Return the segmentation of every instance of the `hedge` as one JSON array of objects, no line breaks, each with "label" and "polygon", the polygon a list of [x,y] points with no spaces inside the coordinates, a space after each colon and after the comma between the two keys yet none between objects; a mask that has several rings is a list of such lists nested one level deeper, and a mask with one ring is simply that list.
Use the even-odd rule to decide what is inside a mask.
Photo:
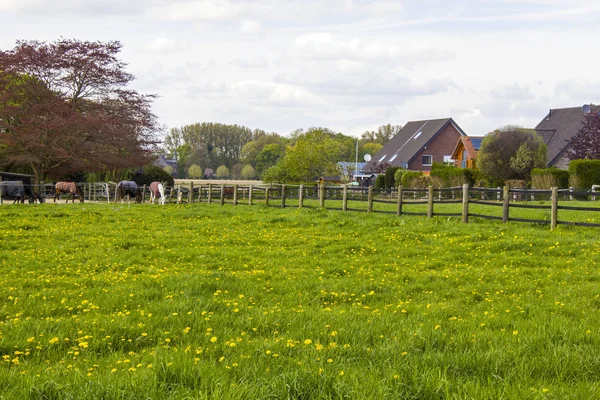
[{"label": "hedge", "polygon": [[432,184],[437,187],[454,187],[461,186],[466,183],[473,187],[475,181],[476,171],[466,168],[456,168],[458,167],[437,163],[433,163],[430,175]]},{"label": "hedge", "polygon": [[600,160],[589,160],[574,160],[569,163],[570,185],[579,189],[591,189],[592,185],[600,184]]},{"label": "hedge", "polygon": [[385,172],[385,188],[388,189],[394,188],[396,186],[395,175],[396,171],[401,168],[399,167],[388,167]]},{"label": "hedge", "polygon": [[569,171],[565,170],[558,169],[553,167],[554,168],[542,169],[537,168],[532,170],[532,188],[539,189],[549,189],[553,187],[557,187],[563,189],[569,187],[569,178],[570,176]]},{"label": "hedge", "polygon": [[402,179],[402,186],[406,188],[414,189],[418,189],[427,188],[429,185],[429,181],[428,177],[421,172],[415,171],[408,171],[403,174]]},{"label": "hedge", "polygon": [[380,189],[386,188],[385,187],[385,175],[383,174],[379,174],[381,175],[377,175],[375,184],[375,188]]}]

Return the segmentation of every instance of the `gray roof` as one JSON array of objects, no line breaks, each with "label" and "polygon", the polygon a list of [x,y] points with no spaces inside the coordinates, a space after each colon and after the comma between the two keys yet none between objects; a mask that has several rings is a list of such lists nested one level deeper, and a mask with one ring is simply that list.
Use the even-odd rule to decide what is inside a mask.
[{"label": "gray roof", "polygon": [[410,163],[414,157],[444,129],[451,123],[461,135],[465,135],[461,128],[454,122],[452,118],[445,118],[443,119],[412,121],[407,123],[378,153],[374,155],[369,163],[364,167],[363,171],[371,171],[373,167],[376,163],[388,163],[392,166],[398,167],[402,167],[403,163]]},{"label": "gray roof", "polygon": [[[552,109],[537,126],[535,129],[545,141],[548,147],[548,156],[547,160],[549,166],[554,164],[562,156],[563,152],[567,150],[569,142],[574,135],[578,133],[583,124],[584,115],[582,107],[576,107],[572,108]],[[591,112],[600,112],[600,106],[591,106]]]}]

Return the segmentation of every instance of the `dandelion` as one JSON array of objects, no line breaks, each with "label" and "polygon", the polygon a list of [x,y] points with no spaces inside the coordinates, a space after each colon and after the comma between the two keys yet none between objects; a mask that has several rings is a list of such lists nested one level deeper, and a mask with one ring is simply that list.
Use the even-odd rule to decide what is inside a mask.
[{"label": "dandelion", "polygon": [[210,340],[210,342],[214,343],[217,342],[218,338],[215,336],[213,336]]},{"label": "dandelion", "polygon": [[310,339],[306,339],[305,341],[304,339],[304,344],[307,345],[308,345],[312,344],[312,340]]},{"label": "dandelion", "polygon": [[183,330],[184,334],[188,334],[191,328],[189,327],[187,327]]},{"label": "dandelion", "polygon": [[60,340],[56,337],[53,338],[49,340],[49,344],[54,344],[58,342]]}]

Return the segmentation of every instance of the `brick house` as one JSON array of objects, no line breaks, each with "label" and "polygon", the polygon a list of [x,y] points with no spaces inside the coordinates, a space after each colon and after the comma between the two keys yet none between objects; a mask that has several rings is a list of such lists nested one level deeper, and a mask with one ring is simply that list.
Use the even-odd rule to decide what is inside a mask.
[{"label": "brick house", "polygon": [[433,163],[439,163],[451,161],[453,151],[459,138],[466,135],[464,132],[452,118],[430,120],[414,121],[409,122],[377,153],[372,157],[371,161],[366,164],[362,171],[367,173],[378,172],[378,166],[384,165],[403,168],[418,171],[429,172]]}]

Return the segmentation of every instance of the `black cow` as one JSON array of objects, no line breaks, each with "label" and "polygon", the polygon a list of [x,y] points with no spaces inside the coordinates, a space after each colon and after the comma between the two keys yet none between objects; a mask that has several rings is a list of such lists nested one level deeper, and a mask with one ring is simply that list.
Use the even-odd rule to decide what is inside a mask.
[{"label": "black cow", "polygon": [[19,202],[23,205],[26,198],[30,204],[37,200],[38,202],[43,203],[43,198],[37,193],[32,192],[30,188],[21,181],[4,181],[0,183],[0,197],[14,200],[14,204]]},{"label": "black cow", "polygon": [[142,192],[136,182],[132,181],[120,181],[117,186],[116,193],[117,191],[117,200],[120,199],[123,201],[123,199],[126,195],[128,198],[128,202],[130,202],[131,196],[135,197],[137,203],[141,203],[142,199]]}]

